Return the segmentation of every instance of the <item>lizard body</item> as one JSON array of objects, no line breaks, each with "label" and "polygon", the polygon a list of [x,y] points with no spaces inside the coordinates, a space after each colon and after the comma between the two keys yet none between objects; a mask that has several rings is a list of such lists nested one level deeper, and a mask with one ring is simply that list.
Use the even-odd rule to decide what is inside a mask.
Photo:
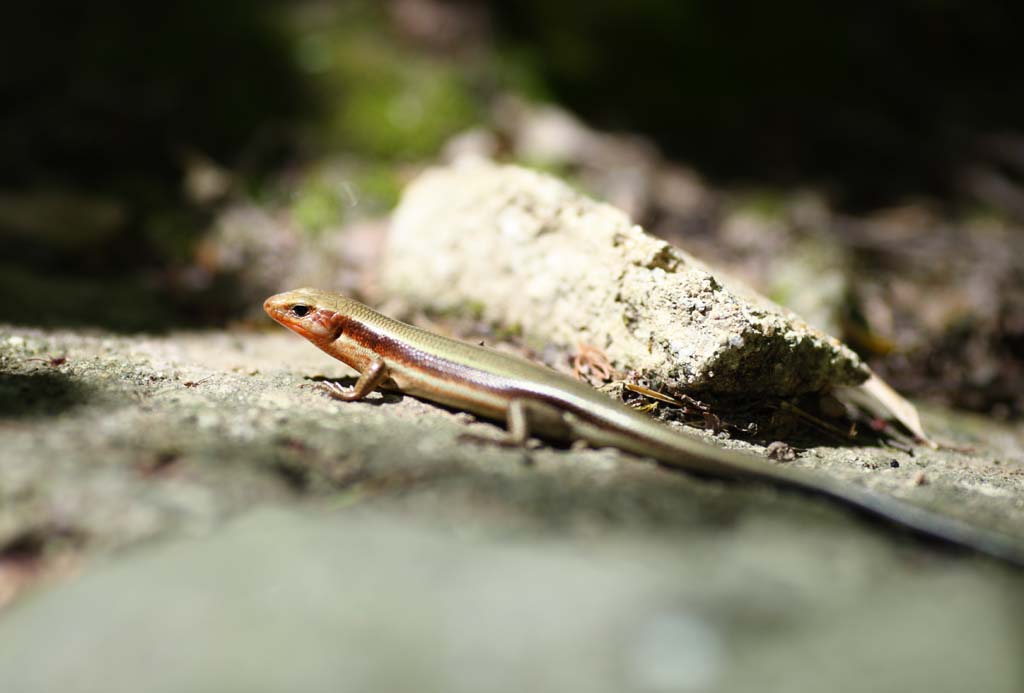
[{"label": "lizard body", "polygon": [[301,289],[269,297],[263,306],[270,317],[361,373],[353,389],[345,390],[333,383],[327,386],[329,394],[344,401],[358,401],[379,387],[398,391],[505,423],[513,440],[524,443],[530,434],[556,441],[582,440],[597,447],[613,447],[675,467],[711,476],[768,482],[824,496],[924,535],[1024,565],[1024,547],[1011,538],[833,478],[779,466],[754,455],[723,449],[681,431],[676,431],[574,379],[516,356],[455,340],[397,321],[343,295],[315,289]]}]

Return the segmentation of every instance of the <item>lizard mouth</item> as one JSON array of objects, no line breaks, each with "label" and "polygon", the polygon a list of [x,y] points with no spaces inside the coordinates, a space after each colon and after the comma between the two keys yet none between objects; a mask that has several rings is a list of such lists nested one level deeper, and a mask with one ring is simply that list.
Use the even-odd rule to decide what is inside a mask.
[{"label": "lizard mouth", "polygon": [[264,303],[263,307],[268,316],[285,327],[313,342],[319,342],[329,337],[333,330],[334,311],[321,308],[315,308],[307,314],[300,316],[293,313],[292,308],[296,301],[296,297],[288,294],[280,294],[268,298]]},{"label": "lizard mouth", "polygon": [[283,300],[283,294],[279,294],[266,299],[263,305],[264,310],[270,318],[289,329],[309,338],[310,334],[303,324],[301,320],[289,314],[289,306],[290,302]]},{"label": "lizard mouth", "polygon": [[293,321],[288,319],[287,315],[278,315],[272,314],[269,316],[285,327],[298,334],[310,340],[314,340],[317,336],[301,323]]}]

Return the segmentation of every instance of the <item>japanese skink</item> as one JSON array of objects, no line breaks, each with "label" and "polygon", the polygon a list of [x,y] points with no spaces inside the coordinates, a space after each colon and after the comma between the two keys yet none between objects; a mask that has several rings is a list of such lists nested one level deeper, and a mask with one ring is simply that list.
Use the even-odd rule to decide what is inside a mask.
[{"label": "japanese skink", "polygon": [[271,296],[263,306],[270,317],[361,373],[354,386],[346,390],[336,383],[324,383],[325,390],[337,400],[358,401],[377,389],[394,390],[505,423],[510,439],[524,444],[530,435],[561,442],[581,440],[596,447],[612,447],[674,467],[710,476],[767,482],[830,498],[925,536],[978,551],[1024,566],[1024,546],[1020,541],[827,476],[781,466],[751,454],[720,448],[682,431],[675,430],[577,380],[516,356],[444,337],[388,317],[353,299],[328,291],[306,288]]}]

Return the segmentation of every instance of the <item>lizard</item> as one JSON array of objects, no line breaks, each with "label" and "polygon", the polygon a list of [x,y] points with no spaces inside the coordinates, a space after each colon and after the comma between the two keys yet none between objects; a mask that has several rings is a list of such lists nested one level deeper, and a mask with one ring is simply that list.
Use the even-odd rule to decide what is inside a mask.
[{"label": "lizard", "polygon": [[320,384],[330,397],[347,402],[359,401],[378,389],[393,390],[506,424],[508,441],[524,445],[531,435],[555,442],[583,441],[594,447],[610,447],[704,476],[764,482],[832,499],[862,512],[924,536],[1000,558],[1024,567],[1024,544],[1002,533],[979,527],[849,482],[799,469],[785,467],[749,453],[718,447],[691,433],[676,430],[586,384],[547,367],[507,353],[445,337],[386,316],[349,297],[324,290],[305,288],[270,296],[263,308],[272,319],[303,337],[329,355],[347,364],[361,374],[350,390],[333,381]]}]

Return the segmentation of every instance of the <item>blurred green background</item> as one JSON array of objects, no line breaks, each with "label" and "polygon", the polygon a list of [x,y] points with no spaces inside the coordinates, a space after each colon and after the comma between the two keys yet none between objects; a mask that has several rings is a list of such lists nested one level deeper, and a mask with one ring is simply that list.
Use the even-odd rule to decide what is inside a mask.
[{"label": "blurred green background", "polygon": [[[0,25],[0,148],[0,233],[6,252],[0,262],[0,321],[47,326],[93,326],[123,331],[221,325],[251,316],[255,298],[293,276],[339,276],[283,272],[363,220],[383,220],[411,176],[468,141],[489,156],[548,168],[596,195],[621,203],[607,173],[657,170],[632,188],[624,206],[648,227],[741,274],[753,260],[770,264],[772,277],[747,276],[759,289],[801,310],[816,276],[840,277],[820,324],[839,334],[912,393],[973,391],[956,403],[1011,416],[1021,413],[1017,384],[1024,382],[1024,271],[1018,261],[993,273],[992,263],[1017,246],[1024,214],[1024,101],[1015,42],[1024,9],[1012,3],[906,0],[881,7],[844,3],[685,0],[680,2],[420,0],[199,1],[127,4],[107,2],[6,3]],[[569,133],[602,133],[600,152],[563,152],[556,127],[553,147],[526,147],[550,107],[570,120]],[[735,227],[738,218],[776,230],[777,243],[755,248]],[[937,284],[969,286],[967,294],[947,297],[939,317],[921,315]],[[670,188],[681,176],[698,186]]]}]

